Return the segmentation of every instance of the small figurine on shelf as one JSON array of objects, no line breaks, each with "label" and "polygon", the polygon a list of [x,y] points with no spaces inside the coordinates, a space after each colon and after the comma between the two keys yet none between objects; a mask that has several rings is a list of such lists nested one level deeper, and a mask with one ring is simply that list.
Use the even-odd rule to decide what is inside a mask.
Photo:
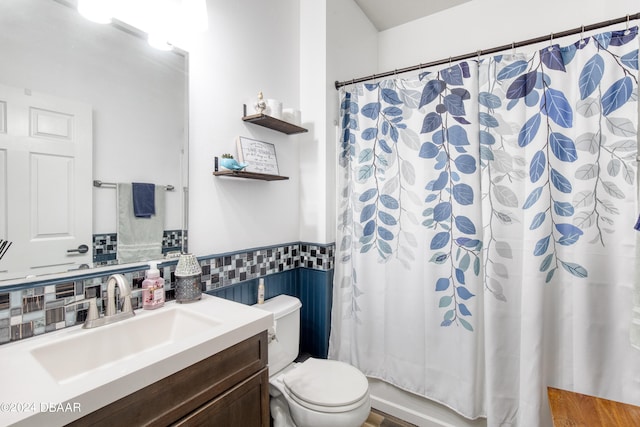
[{"label": "small figurine on shelf", "polygon": [[234,170],[238,171],[243,169],[249,166],[245,163],[240,163],[235,160],[231,154],[226,153],[221,156],[220,162],[219,164],[223,167],[230,170]]},{"label": "small figurine on shelf", "polygon": [[258,98],[254,106],[257,113],[262,115],[267,107],[267,103],[263,98],[263,94],[261,90],[258,94]]}]

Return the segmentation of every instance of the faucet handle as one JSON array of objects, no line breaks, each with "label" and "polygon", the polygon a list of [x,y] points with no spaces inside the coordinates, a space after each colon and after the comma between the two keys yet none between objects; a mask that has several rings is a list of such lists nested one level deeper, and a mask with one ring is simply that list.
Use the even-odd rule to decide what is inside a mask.
[{"label": "faucet handle", "polygon": [[130,293],[124,296],[123,295],[122,312],[133,312],[132,302],[131,301],[131,297]]},{"label": "faucet handle", "polygon": [[95,320],[99,318],[99,313],[97,307],[97,297],[90,298],[84,299],[67,304],[64,306],[67,307],[88,303],[89,307],[85,321],[85,323],[91,321]]}]

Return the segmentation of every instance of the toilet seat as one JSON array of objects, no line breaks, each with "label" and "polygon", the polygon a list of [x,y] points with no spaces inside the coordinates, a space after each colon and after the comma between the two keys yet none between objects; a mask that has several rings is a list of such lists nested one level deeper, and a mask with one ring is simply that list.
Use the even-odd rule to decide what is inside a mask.
[{"label": "toilet seat", "polygon": [[282,381],[289,396],[299,404],[309,409],[321,412],[333,413],[350,411],[360,406],[368,397],[368,382],[365,376],[356,368],[348,364],[338,361],[322,359],[309,358],[284,375]]}]

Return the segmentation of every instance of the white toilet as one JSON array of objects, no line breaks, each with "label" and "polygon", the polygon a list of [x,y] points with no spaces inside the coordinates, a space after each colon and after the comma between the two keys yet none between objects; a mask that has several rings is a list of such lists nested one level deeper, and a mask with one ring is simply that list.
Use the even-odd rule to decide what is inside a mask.
[{"label": "white toilet", "polygon": [[368,417],[370,410],[368,382],[364,374],[354,367],[342,362],[324,359],[310,358],[300,363],[293,363],[298,355],[300,328],[300,313],[301,303],[297,298],[286,295],[279,295],[254,307],[273,312],[275,322],[273,330],[269,331],[269,343],[268,348],[271,402],[270,407],[275,427],[360,427]]}]

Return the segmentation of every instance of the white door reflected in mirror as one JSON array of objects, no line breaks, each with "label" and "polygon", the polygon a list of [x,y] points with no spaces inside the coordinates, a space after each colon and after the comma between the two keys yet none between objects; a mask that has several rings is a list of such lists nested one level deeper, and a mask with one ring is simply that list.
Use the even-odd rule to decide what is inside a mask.
[{"label": "white door reflected in mirror", "polygon": [[27,90],[0,85],[0,101],[4,114],[0,115],[2,133],[0,133],[0,169],[5,172],[0,174],[0,186],[5,189],[1,194],[0,206],[5,207],[0,215],[0,239],[12,242],[3,257],[0,279],[11,279],[77,268],[82,264],[92,264],[92,252],[77,249],[92,242],[92,183],[92,108],[86,104]]}]

